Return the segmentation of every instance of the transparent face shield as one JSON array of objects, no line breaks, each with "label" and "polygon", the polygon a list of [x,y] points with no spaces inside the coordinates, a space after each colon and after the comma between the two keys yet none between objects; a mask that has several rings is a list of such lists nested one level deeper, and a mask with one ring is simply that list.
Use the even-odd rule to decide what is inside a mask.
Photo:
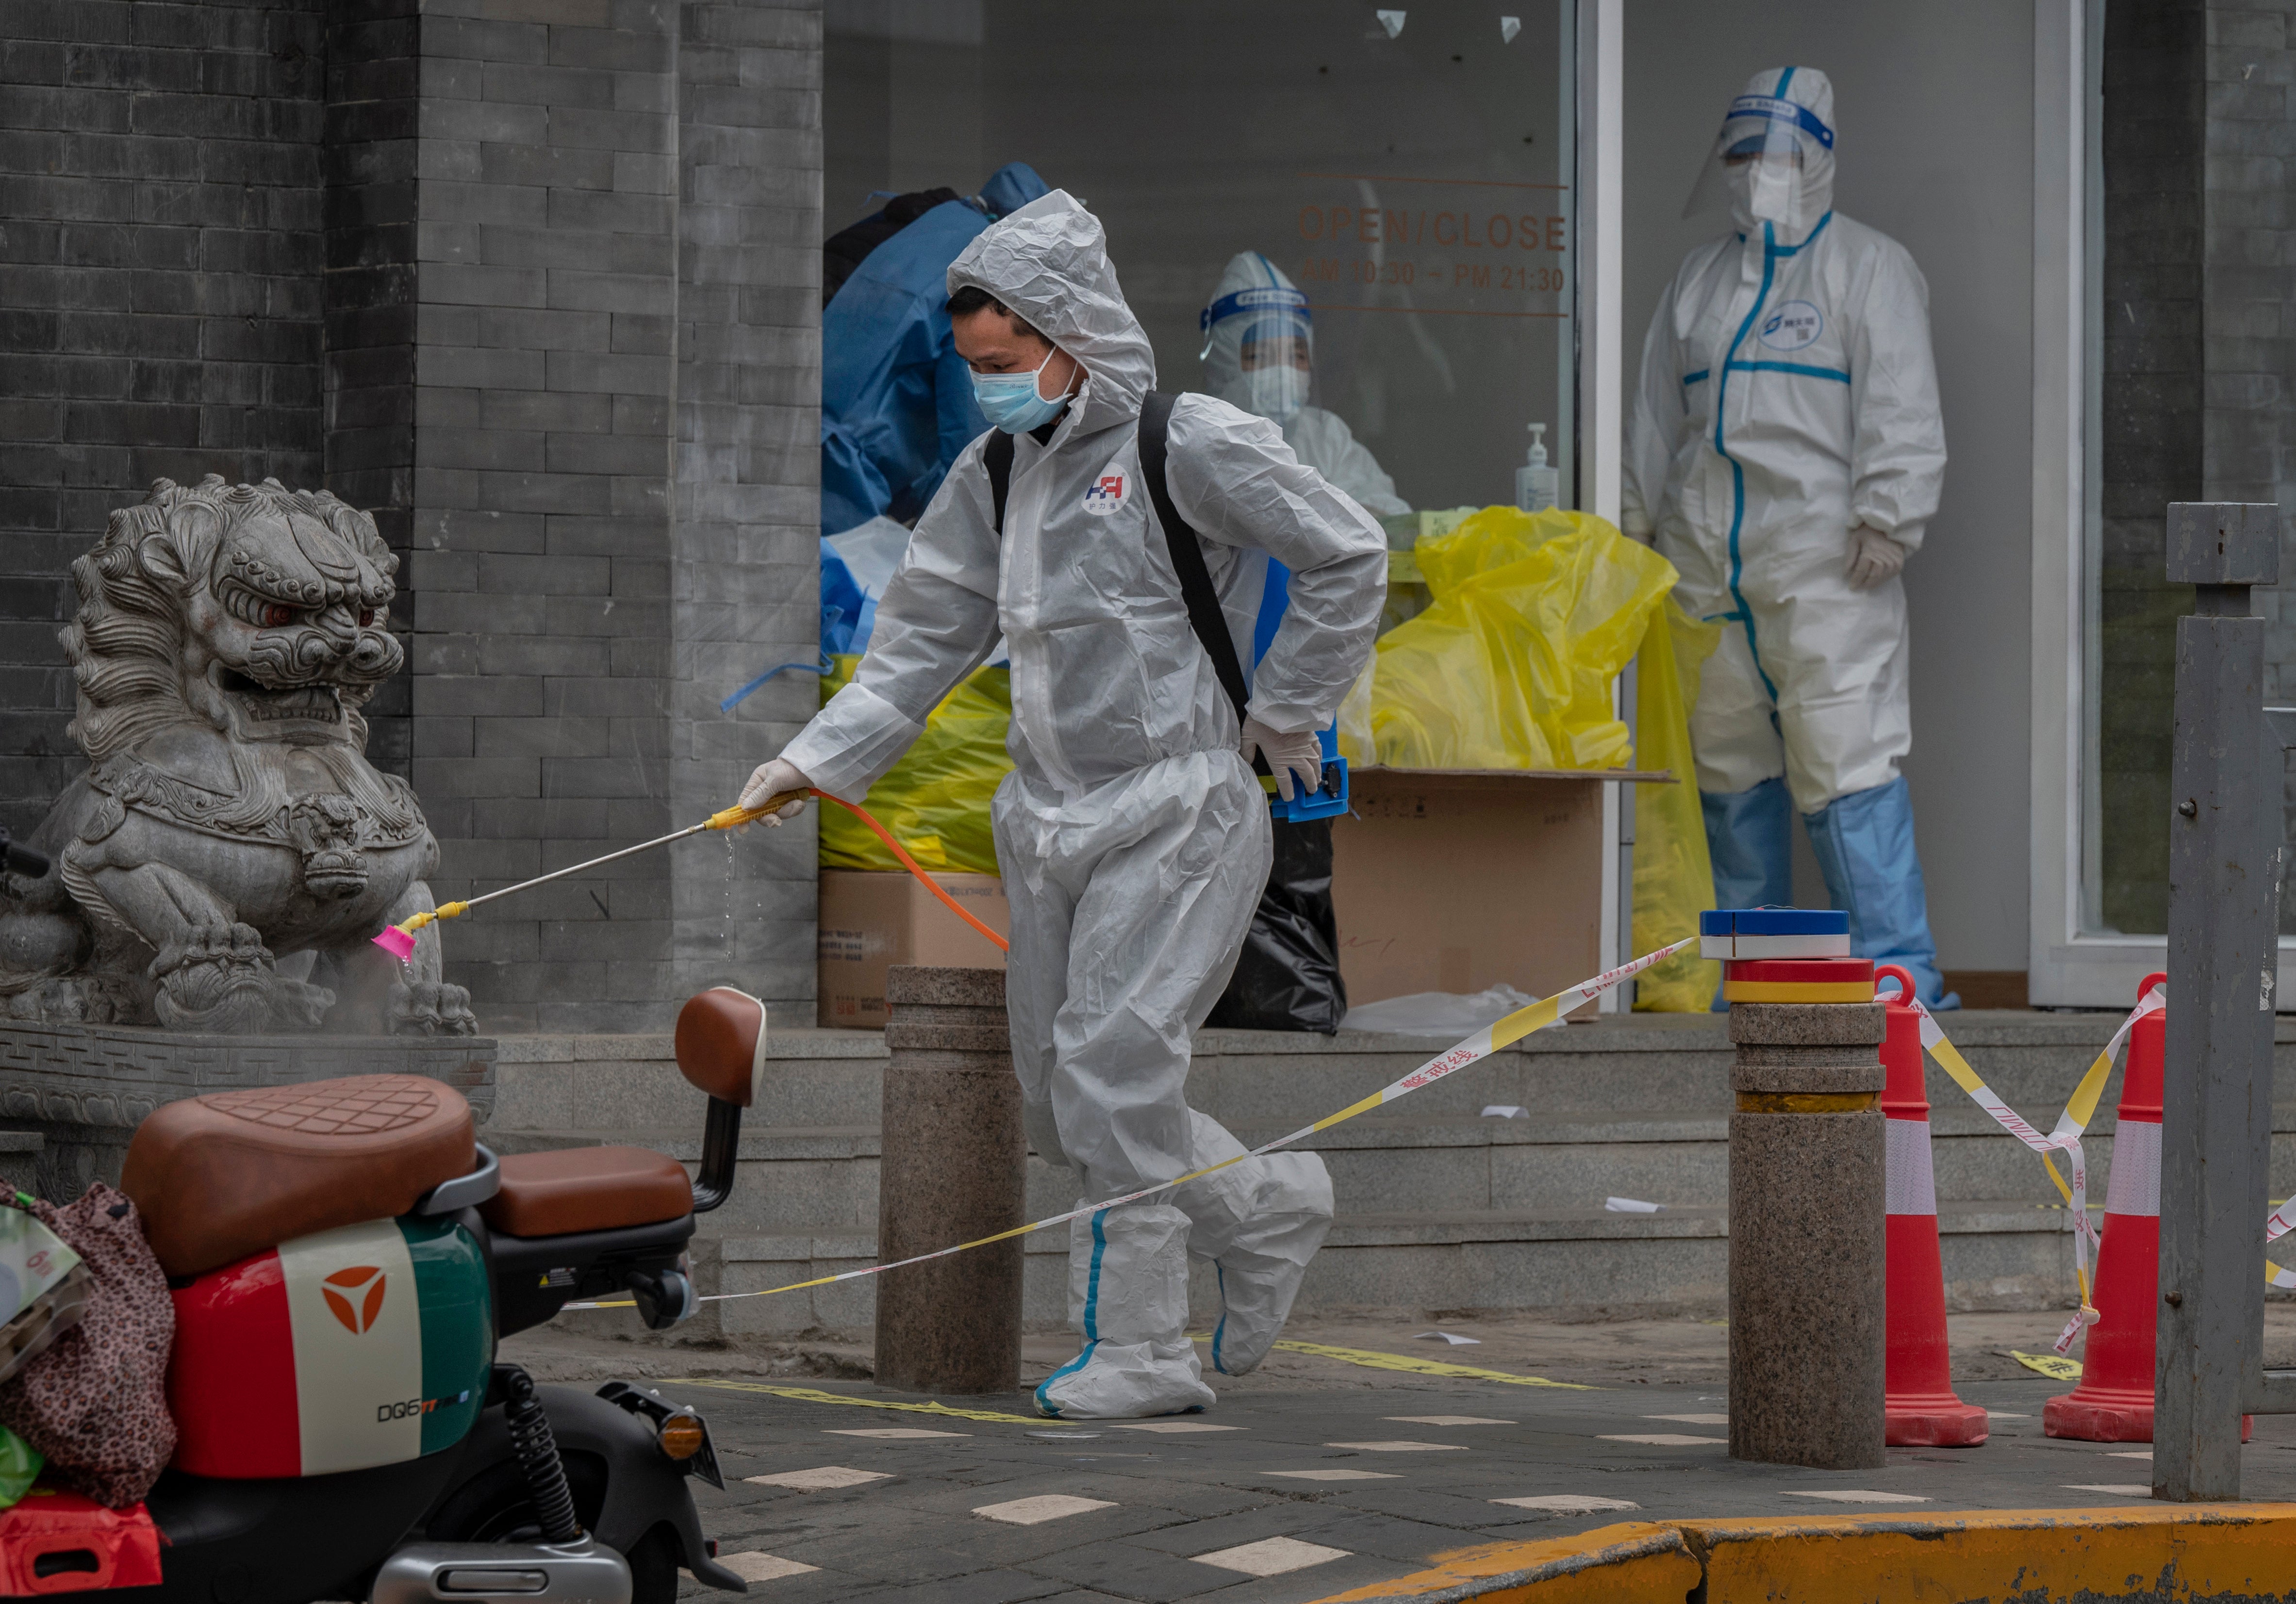
[{"label": "transparent face shield", "polygon": [[1806,107],[1775,96],[1745,95],[1734,102],[1683,213],[1686,220],[1728,214],[1740,227],[1751,229],[1768,221],[1797,237],[1814,225],[1826,208],[1817,198],[1830,190],[1833,136],[1831,129]]},{"label": "transparent face shield", "polygon": [[1249,410],[1283,424],[1290,421],[1307,404],[1312,373],[1312,340],[1304,324],[1294,319],[1264,318],[1247,332],[1240,350],[1240,367]]},{"label": "transparent face shield", "polygon": [[1221,297],[1201,315],[1206,381],[1212,393],[1246,411],[1287,425],[1307,404],[1312,378],[1312,330],[1304,293],[1289,287],[1261,287]]}]

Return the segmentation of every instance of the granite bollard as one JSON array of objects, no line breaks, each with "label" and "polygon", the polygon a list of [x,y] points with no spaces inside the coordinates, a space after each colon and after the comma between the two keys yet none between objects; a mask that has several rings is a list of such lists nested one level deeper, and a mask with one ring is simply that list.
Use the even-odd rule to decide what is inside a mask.
[{"label": "granite bollard", "polygon": [[1885,1463],[1886,1328],[1885,1125],[1877,1099],[1887,1079],[1877,1051],[1886,1034],[1884,1006],[1875,1003],[1733,1003],[1729,1012],[1735,1107],[1729,1124],[1728,1371],[1729,1453],[1734,1459],[1840,1469],[1879,1468]]},{"label": "granite bollard", "polygon": [[[1019,1089],[1013,1072],[1003,970],[894,965],[887,974],[889,1063],[884,1072],[879,1221],[880,1261],[897,1261],[1023,1224],[1026,1148]],[[1016,1239],[882,1276],[876,1288],[875,1379],[882,1386],[919,1392],[987,1395],[1019,1389],[1023,1241]]]}]

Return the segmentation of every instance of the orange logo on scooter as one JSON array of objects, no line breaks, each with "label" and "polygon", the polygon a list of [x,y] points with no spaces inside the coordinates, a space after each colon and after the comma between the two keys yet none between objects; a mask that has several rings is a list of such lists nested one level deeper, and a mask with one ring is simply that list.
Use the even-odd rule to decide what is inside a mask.
[{"label": "orange logo on scooter", "polygon": [[[350,1266],[326,1276],[322,1289],[328,1306],[343,1328],[356,1335],[372,1330],[384,1297],[388,1276],[377,1266]],[[367,1289],[356,1305],[353,1301],[362,1288]]]}]

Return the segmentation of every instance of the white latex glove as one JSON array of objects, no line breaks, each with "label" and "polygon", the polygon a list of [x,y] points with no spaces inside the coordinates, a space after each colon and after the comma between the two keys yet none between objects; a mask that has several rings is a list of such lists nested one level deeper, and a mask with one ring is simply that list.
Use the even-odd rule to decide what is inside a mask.
[{"label": "white latex glove", "polygon": [[1866,592],[1899,574],[1907,557],[1906,549],[1887,534],[1869,525],[1861,524],[1850,529],[1845,575],[1854,589]]},{"label": "white latex glove", "polygon": [[[754,806],[775,795],[793,790],[803,792],[810,787],[810,780],[787,760],[777,757],[759,765],[749,779],[738,800],[743,808]],[[804,808],[805,799],[802,796],[757,822],[770,827],[778,827],[783,820],[797,817]]]},{"label": "white latex glove", "polygon": [[1323,759],[1319,733],[1312,730],[1290,734],[1275,731],[1249,716],[1242,722],[1240,752],[1249,764],[1256,753],[1265,757],[1282,800],[1292,801],[1296,790],[1300,794],[1311,793],[1321,783]]}]

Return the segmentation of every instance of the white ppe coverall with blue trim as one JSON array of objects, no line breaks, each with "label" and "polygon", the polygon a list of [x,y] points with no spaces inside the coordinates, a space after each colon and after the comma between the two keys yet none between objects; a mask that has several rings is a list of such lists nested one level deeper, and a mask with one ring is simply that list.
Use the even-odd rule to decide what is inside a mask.
[{"label": "white ppe coverall with blue trim", "polygon": [[[1900,762],[1911,746],[1906,598],[1896,575],[1861,590],[1846,575],[1853,527],[1874,528],[1912,553],[1939,503],[1946,456],[1923,274],[1897,241],[1833,211],[1832,91],[1822,72],[1790,68],[1759,73],[1732,108],[1701,192],[1730,195],[1734,229],[1687,256],[1650,326],[1628,434],[1621,521],[1679,569],[1678,599],[1692,614],[1728,625],[1704,670],[1691,728],[1722,906],[1791,902],[1787,795],[1807,822],[1835,905],[1850,911],[1858,954],[1907,963],[1926,1002],[1939,991]],[[1766,181],[1758,162],[1722,163],[1762,147],[1766,129],[1774,158]]]},{"label": "white ppe coverall with blue trim", "polygon": [[[1193,1036],[1226,986],[1270,870],[1272,841],[1266,794],[1239,751],[1240,721],[1191,625],[1164,537],[1139,476],[1137,417],[1155,376],[1152,347],[1121,295],[1097,218],[1057,190],[988,228],[951,265],[948,289],[978,285],[1082,364],[1086,383],[1045,438],[1017,435],[1001,541],[980,439],[961,454],[920,522],[877,610],[870,648],[856,675],[782,754],[823,790],[857,801],[922,732],[927,713],[1004,638],[1009,642],[1014,710],[1007,747],[1015,765],[995,797],[991,814],[1012,923],[1006,997],[1025,1124],[1038,1153],[1077,1172],[1085,1202],[1112,1199],[1242,1152],[1235,1139],[1184,1100]],[[1060,1416],[1128,1418],[1201,1407],[1213,1401],[1186,1331],[1188,1257],[1215,1263],[1224,1305],[1212,1356],[1230,1374],[1252,1368],[1273,1344],[1332,1212],[1329,1176],[1315,1154],[1258,1158],[1160,1197],[1078,1219],[1071,1231],[1070,1301],[1084,1350],[1038,1388],[1038,1406]],[[1275,425],[1208,396],[1188,395],[1169,417],[1167,481],[1177,513],[1194,528],[1244,662],[1270,557],[1291,569],[1291,605],[1253,679],[1250,714],[1279,732],[1324,728],[1369,656],[1384,594],[1386,555],[1380,527],[1292,454]]]}]

